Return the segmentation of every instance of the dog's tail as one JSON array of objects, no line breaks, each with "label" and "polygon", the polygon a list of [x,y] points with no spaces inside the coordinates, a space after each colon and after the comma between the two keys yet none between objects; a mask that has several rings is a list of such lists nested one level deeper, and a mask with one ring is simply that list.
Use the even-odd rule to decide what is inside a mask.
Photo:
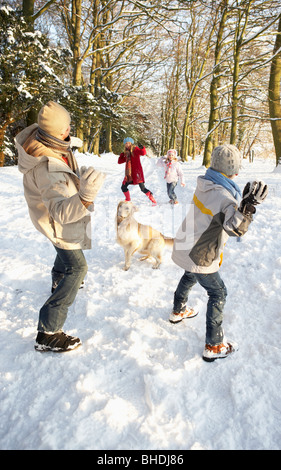
[{"label": "dog's tail", "polygon": [[173,247],[174,242],[174,238],[166,237],[164,236],[165,245],[168,246]]}]

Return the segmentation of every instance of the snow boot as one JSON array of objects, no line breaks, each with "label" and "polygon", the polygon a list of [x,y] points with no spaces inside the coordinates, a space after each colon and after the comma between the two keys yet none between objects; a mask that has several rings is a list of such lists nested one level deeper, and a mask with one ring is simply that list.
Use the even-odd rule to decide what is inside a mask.
[{"label": "snow boot", "polygon": [[203,360],[207,361],[208,362],[212,362],[217,359],[224,358],[238,350],[238,346],[236,343],[232,342],[224,342],[214,346],[207,344],[206,343],[205,348],[203,354]]},{"label": "snow boot", "polygon": [[179,313],[173,312],[170,314],[169,321],[172,323],[177,323],[181,321],[186,318],[192,318],[198,315],[198,311],[196,311],[192,308],[186,308],[185,311]]},{"label": "snow boot", "polygon": [[130,193],[131,192],[127,191],[125,193],[124,191],[125,199],[125,200],[129,202],[130,200],[131,202]]},{"label": "snow boot", "polygon": [[149,190],[146,194],[146,195],[150,200],[151,201],[153,206],[156,206],[157,204],[156,200],[154,199],[153,195]]},{"label": "snow boot", "polygon": [[47,351],[58,352],[65,352],[70,351],[77,348],[82,344],[79,338],[67,335],[64,332],[60,331],[54,334],[50,333],[38,332],[35,345],[35,350],[43,352]]}]

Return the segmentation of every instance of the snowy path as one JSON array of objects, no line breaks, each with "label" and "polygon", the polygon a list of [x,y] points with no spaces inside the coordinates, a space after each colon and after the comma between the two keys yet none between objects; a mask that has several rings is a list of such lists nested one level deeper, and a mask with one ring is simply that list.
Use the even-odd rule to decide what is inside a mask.
[{"label": "snowy path", "polygon": [[[274,172],[274,162],[257,160],[252,165],[245,161],[237,182],[242,189],[248,179],[262,178],[270,185],[269,195],[241,243],[229,239],[225,252],[221,273],[228,289],[224,326],[226,335],[239,343],[239,351],[233,357],[209,364],[201,360],[205,333],[206,293],[198,286],[194,286],[189,303],[199,308],[200,314],[192,320],[173,326],[167,320],[172,304],[173,293],[183,272],[170,259],[171,252],[167,249],[161,269],[152,271],[150,262],[139,262],[136,255],[128,272],[122,270],[124,260],[123,251],[115,242],[114,218],[118,201],[123,199],[120,189],[124,167],[116,165],[117,157],[103,154],[102,158],[80,155],[79,164],[92,164],[108,173],[103,191],[98,196],[92,222],[94,234],[93,249],[85,253],[89,267],[85,288],[80,290],[66,322],[65,331],[81,336],[84,345],[75,352],[60,355],[36,353],[33,348],[36,332],[39,308],[50,293],[50,271],[54,258],[54,251],[50,243],[37,233],[30,222],[22,190],[22,178],[16,167],[0,168],[0,223],[2,238],[0,277],[1,411],[0,426],[0,449],[76,449],[129,450],[168,449],[172,450],[281,449],[281,349],[279,340],[281,328],[281,258],[280,241],[281,223],[280,174]],[[143,162],[147,188],[152,190],[160,205],[154,208],[136,186],[131,191],[133,201],[139,206],[138,219],[155,226],[167,235],[172,235],[180,224],[196,184],[196,177],[204,172],[200,159],[183,165],[187,187],[176,189],[180,201],[187,201],[173,209],[168,204],[162,169],[156,169],[154,159],[145,158]]]}]

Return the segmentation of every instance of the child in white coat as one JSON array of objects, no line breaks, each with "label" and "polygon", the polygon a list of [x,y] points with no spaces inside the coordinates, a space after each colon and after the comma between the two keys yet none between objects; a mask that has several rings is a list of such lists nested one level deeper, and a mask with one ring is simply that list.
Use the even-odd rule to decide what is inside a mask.
[{"label": "child in white coat", "polygon": [[178,204],[177,196],[174,191],[179,179],[181,183],[181,186],[185,186],[184,177],[180,164],[177,159],[177,151],[174,149],[170,149],[167,153],[166,157],[162,157],[158,160],[157,165],[163,167],[165,170],[165,174],[164,178],[166,179],[167,187],[167,191],[171,204]]}]

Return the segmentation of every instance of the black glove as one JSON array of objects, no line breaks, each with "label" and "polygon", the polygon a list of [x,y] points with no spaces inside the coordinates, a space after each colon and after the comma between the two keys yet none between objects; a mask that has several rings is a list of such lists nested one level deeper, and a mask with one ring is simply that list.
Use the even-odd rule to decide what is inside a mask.
[{"label": "black glove", "polygon": [[242,200],[239,209],[239,211],[246,215],[254,214],[256,212],[256,208],[254,206],[259,204],[264,201],[268,193],[268,189],[266,184],[261,181],[252,181],[254,182],[249,182],[245,185],[242,196]]},{"label": "black glove", "polygon": [[143,149],[144,146],[142,144],[138,143],[137,142],[137,147],[141,149]]}]

